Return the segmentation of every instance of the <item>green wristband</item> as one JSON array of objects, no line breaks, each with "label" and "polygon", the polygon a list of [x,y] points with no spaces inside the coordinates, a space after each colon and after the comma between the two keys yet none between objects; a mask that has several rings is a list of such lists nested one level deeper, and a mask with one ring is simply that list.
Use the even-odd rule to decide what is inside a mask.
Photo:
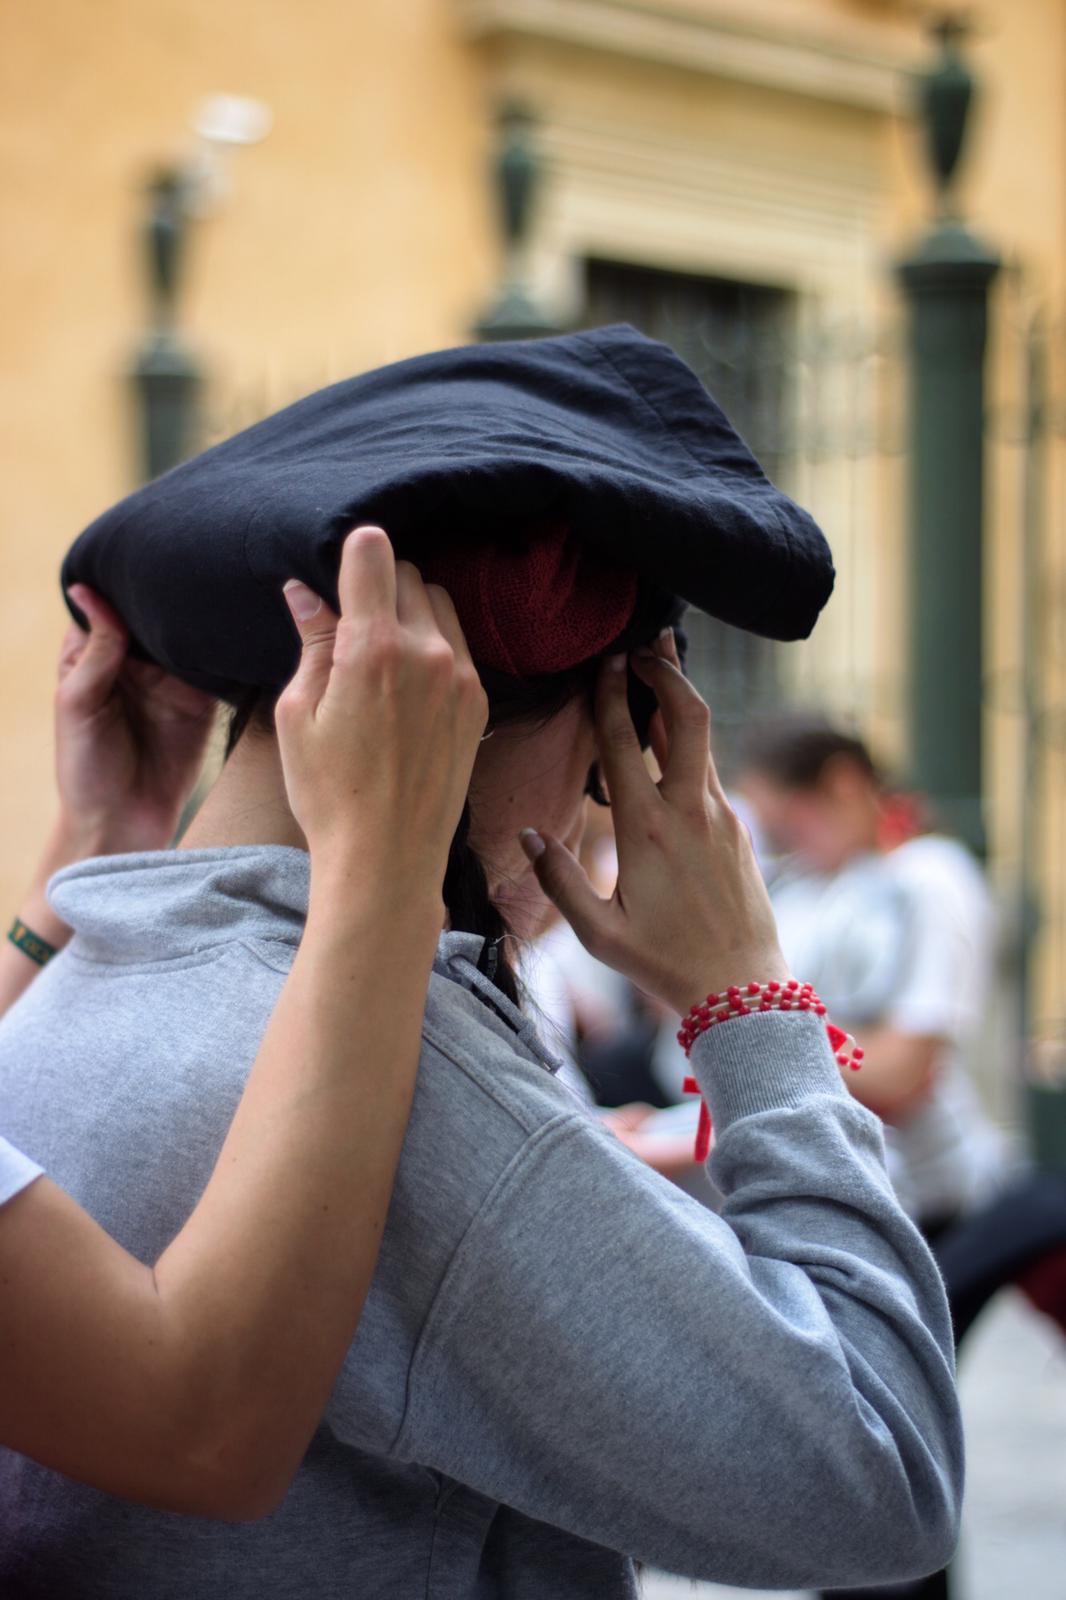
[{"label": "green wristband", "polygon": [[57,952],[57,948],[33,932],[16,916],[8,933],[9,941],[34,963],[43,968]]}]

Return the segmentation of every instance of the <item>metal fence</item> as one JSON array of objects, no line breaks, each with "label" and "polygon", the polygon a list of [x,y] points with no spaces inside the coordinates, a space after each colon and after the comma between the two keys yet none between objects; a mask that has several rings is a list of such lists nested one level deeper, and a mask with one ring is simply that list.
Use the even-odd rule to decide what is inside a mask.
[{"label": "metal fence", "polygon": [[697,614],[689,618],[691,672],[713,707],[717,759],[728,777],[745,725],[784,701],[825,707],[847,721],[875,727],[899,746],[902,710],[898,649],[894,649],[876,576],[901,546],[903,503],[901,339],[895,325],[834,318],[788,291],[601,261],[588,262],[585,321],[590,325],[625,319],[678,350],[719,402],[773,480],[815,511],[832,544],[838,569],[838,589],[813,641],[781,647]]},{"label": "metal fence", "polygon": [[1008,525],[998,530],[1014,600],[1019,644],[1013,669],[989,680],[986,697],[990,716],[1007,719],[1016,726],[1014,778],[1018,801],[1017,846],[1014,863],[1018,900],[1023,989],[1029,1000],[1024,1032],[1034,1042],[1029,1065],[1035,1080],[1066,1084],[1066,323],[1046,317],[1017,294],[1005,295],[1000,333],[1004,377],[988,422],[991,460],[1001,479],[998,509]]}]

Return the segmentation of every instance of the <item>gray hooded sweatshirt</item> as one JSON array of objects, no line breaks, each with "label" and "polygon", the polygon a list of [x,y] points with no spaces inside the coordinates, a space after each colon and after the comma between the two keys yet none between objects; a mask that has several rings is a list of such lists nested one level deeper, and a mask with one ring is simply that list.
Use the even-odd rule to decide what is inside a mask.
[{"label": "gray hooded sweatshirt", "polygon": [[[78,1485],[15,1454],[0,1452],[0,1595],[63,1600],[618,1600],[638,1594],[634,1558],[695,1577],[755,1586],[838,1586],[922,1575],[947,1561],[956,1538],[963,1466],[949,1319],[936,1268],[886,1180],[879,1124],[845,1093],[820,1022],[807,1014],[753,1014],[704,1035],[692,1055],[718,1134],[711,1172],[727,1203],[719,1218],[660,1178],[602,1130],[560,1080],[533,1029],[476,971],[479,937],[444,934],[428,992],[418,1086],[373,1289],[325,1415],[284,1504],[259,1524],[231,1525],[141,1508]],[[0,1128],[142,1261],[152,1262],[184,1223],[206,1183],[301,934],[308,889],[308,857],[295,849],[256,847],[132,856],[83,863],[53,880],[52,901],[77,935],[0,1025]]]}]

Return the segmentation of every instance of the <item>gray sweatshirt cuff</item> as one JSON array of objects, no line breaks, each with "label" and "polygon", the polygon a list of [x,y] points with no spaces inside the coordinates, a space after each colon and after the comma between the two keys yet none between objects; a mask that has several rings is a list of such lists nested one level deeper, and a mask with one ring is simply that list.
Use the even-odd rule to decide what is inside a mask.
[{"label": "gray sweatshirt cuff", "polygon": [[813,1095],[849,1098],[828,1040],[824,1019],[798,1012],[773,1011],[742,1016],[712,1027],[698,1037],[691,1051],[691,1064],[716,1129],[720,1134],[734,1120],[765,1111],[801,1105]]}]

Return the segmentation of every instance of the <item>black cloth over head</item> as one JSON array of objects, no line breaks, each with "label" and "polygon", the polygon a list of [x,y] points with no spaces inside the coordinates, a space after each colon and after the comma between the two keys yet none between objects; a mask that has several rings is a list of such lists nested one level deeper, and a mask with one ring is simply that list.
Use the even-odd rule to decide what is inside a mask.
[{"label": "black cloth over head", "polygon": [[782,641],[806,637],[831,592],[834,575],[829,547],[811,517],[771,484],[716,402],[675,352],[624,324],[556,337],[445,350],[392,364],[314,393],[142,487],[97,519],[75,542],[62,565],[63,588],[84,581],[115,605],[129,627],[135,649],[191,683],[235,701],[251,686],[278,689],[295,669],[298,642],[280,590],[286,578],[299,578],[336,605],[339,545],[357,522],[379,522],[405,559],[475,539],[501,540],[546,518],[561,519],[604,558],[633,568],[642,580],[740,628]]}]

